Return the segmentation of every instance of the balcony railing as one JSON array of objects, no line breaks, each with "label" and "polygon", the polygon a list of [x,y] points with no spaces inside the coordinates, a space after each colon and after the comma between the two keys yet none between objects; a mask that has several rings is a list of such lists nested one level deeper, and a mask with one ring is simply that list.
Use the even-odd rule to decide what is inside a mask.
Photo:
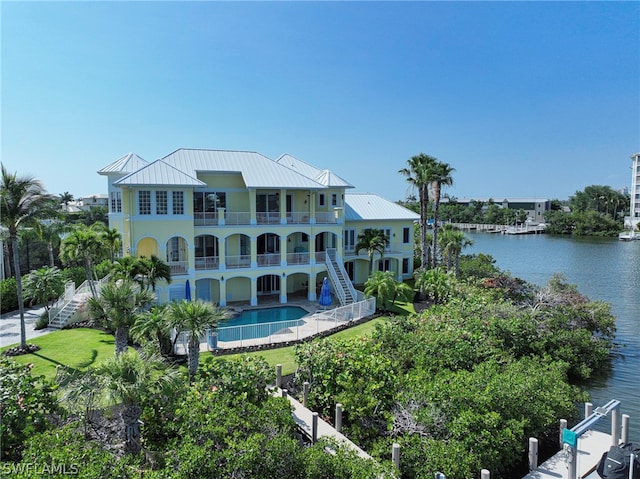
[{"label": "balcony railing", "polygon": [[194,226],[204,226],[217,225],[219,216],[217,212],[194,212]]},{"label": "balcony railing", "polygon": [[280,264],[280,253],[269,253],[265,254],[257,254],[257,264],[259,267],[272,266],[276,266]]},{"label": "balcony railing", "polygon": [[171,261],[167,263],[170,268],[172,276],[173,275],[180,275],[187,274],[188,270],[188,262],[186,261]]},{"label": "balcony railing", "polygon": [[225,260],[227,269],[250,268],[251,264],[251,259],[250,255],[237,255],[233,256],[226,256]]},{"label": "balcony railing", "polygon": [[297,252],[295,253],[288,253],[286,256],[288,265],[301,264],[310,264],[310,256],[308,252]]},{"label": "balcony railing", "polygon": [[280,224],[280,212],[256,212],[256,220],[258,224]]},{"label": "balcony railing", "polygon": [[195,269],[200,270],[219,269],[219,256],[210,256],[206,257],[195,257]]}]

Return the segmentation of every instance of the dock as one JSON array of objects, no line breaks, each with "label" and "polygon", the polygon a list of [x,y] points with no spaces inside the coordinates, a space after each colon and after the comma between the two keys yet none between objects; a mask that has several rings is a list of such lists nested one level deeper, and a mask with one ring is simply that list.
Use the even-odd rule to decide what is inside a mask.
[{"label": "dock", "polygon": [[[599,478],[598,474],[594,472],[603,454],[608,451],[611,445],[611,435],[593,430],[590,430],[581,436],[578,442],[577,459],[577,468],[578,478]],[[542,464],[535,470],[526,475],[523,479],[569,479],[568,454],[564,451],[560,451]]]},{"label": "dock", "polygon": [[289,401],[292,407],[292,416],[299,429],[306,437],[312,441],[325,437],[333,439],[338,443],[352,450],[359,456],[365,459],[372,459],[372,457],[327,422],[318,417],[317,413],[312,412],[296,399],[286,393],[286,391],[276,387],[273,391],[273,395],[286,397]]}]

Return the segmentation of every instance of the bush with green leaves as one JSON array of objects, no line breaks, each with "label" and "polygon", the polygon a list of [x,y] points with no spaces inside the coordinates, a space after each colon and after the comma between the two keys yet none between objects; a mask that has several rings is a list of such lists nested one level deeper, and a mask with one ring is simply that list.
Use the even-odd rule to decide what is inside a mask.
[{"label": "bush with green leaves", "polygon": [[15,278],[8,278],[0,281],[0,312],[4,313],[18,310],[17,286]]},{"label": "bush with green leaves", "polygon": [[44,377],[33,377],[31,373],[31,366],[18,363],[11,359],[0,355],[0,418],[0,457],[4,460],[16,461],[20,458],[24,442],[32,435],[49,428],[48,415],[55,411],[57,406],[53,387],[44,381]]}]

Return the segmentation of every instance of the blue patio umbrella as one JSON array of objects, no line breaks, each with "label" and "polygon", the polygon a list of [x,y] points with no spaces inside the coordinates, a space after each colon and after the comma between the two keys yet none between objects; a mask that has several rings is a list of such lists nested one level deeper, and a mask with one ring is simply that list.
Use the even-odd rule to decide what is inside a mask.
[{"label": "blue patio umbrella", "polygon": [[330,289],[327,277],[325,277],[323,281],[321,289],[319,298],[319,302],[320,306],[326,307],[330,306],[332,301],[331,296]]},{"label": "blue patio umbrella", "polygon": [[191,296],[191,289],[189,280],[187,278],[185,285],[185,299],[189,301],[191,301],[192,297]]}]

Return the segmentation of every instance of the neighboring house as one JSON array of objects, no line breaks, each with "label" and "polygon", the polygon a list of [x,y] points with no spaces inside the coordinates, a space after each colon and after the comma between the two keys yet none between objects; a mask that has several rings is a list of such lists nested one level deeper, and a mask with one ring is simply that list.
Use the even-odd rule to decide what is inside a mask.
[{"label": "neighboring house", "polygon": [[[382,259],[376,254],[374,268],[392,271],[399,280],[411,277],[413,261],[413,223],[419,215],[374,194],[345,194],[353,186],[330,171],[316,168],[289,155],[284,155],[275,161],[255,152],[187,149],[180,149],[151,164],[131,152],[97,172],[108,177],[109,224],[121,232],[124,254],[138,257],[155,255],[168,263],[172,271],[172,283],[158,288],[160,302],[185,298],[188,279],[191,296],[223,306],[230,302],[247,302],[256,306],[263,295],[278,295],[281,303],[286,303],[289,295],[302,293],[309,301],[316,301],[323,278],[330,275],[334,288],[353,288],[351,281],[360,284],[366,281],[369,269],[368,253],[362,250],[357,256],[354,250],[358,235],[370,227],[386,230],[390,240],[389,248]],[[341,286],[343,277],[352,280]],[[346,301],[356,299],[346,294]]]},{"label": "neighboring house", "polygon": [[[482,202],[486,208],[489,204],[494,204],[500,207],[517,211],[524,210],[527,214],[527,218],[529,222],[538,223],[545,223],[544,214],[551,210],[551,200],[542,198],[506,198],[491,197],[487,198],[463,198],[454,200],[458,204],[470,205],[474,202]],[[446,203],[450,200],[443,198],[441,203]]]}]

